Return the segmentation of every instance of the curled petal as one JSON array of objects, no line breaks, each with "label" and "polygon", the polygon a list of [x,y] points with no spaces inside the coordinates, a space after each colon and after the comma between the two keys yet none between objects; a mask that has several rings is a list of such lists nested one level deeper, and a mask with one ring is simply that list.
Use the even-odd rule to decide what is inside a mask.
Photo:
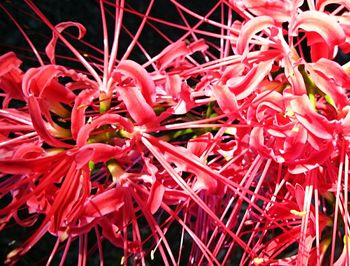
[{"label": "curled petal", "polygon": [[58,31],[53,31],[53,35],[51,40],[48,45],[47,45],[45,50],[47,55],[50,60],[51,64],[55,64],[55,49],[57,41],[59,37],[59,34],[67,28],[70,27],[74,27],[78,28],[79,32],[79,34],[78,39],[79,39],[83,38],[86,32],[86,31],[85,27],[81,24],[76,22],[62,22],[55,26],[55,29]]},{"label": "curled petal", "polygon": [[320,90],[331,97],[336,107],[341,110],[343,108],[349,105],[349,101],[345,91],[350,90],[350,78],[348,75],[339,64],[333,61],[323,58],[311,66],[306,65],[306,68],[309,72],[312,79]]},{"label": "curled petal", "polygon": [[275,114],[276,113],[281,113],[284,111],[283,96],[279,93],[275,91],[265,91],[256,96],[252,103],[251,108],[248,109],[248,119],[252,121],[255,116],[257,120],[256,121],[261,122],[268,117]]},{"label": "curled petal", "polygon": [[135,122],[139,125],[143,125],[155,123],[157,121],[157,117],[154,111],[150,105],[146,101],[142,94],[137,87],[119,87],[118,90],[120,97],[123,101],[130,115]]},{"label": "curled petal", "polygon": [[277,0],[273,1],[267,0],[258,1],[254,0],[243,0],[243,3],[247,9],[255,15],[258,16],[262,16],[266,15],[270,16],[279,22],[283,22],[287,21],[291,18],[291,14],[294,8],[294,5],[293,5],[295,1],[287,0]]},{"label": "curled petal", "polygon": [[77,141],[76,142],[78,147],[81,147],[87,143],[90,133],[94,130],[102,126],[103,125],[111,125],[115,126],[116,125],[119,127],[114,130],[123,129],[131,133],[133,130],[133,126],[129,120],[119,115],[106,113],[97,118],[90,123],[85,125],[79,132],[77,137]]},{"label": "curled petal", "polygon": [[310,48],[311,61],[314,62],[322,58],[327,58],[331,59],[335,56],[334,55],[333,47],[329,47],[329,46],[319,34],[315,32],[306,32],[307,41],[308,45]]},{"label": "curled petal", "polygon": [[273,61],[268,61],[266,62],[262,62],[257,65],[256,65],[250,70],[246,76],[231,79],[233,80],[227,80],[227,84],[230,89],[235,95],[237,99],[237,100],[241,100],[247,97],[251,94],[256,90],[259,83],[263,81],[263,80],[268,74],[271,70]]},{"label": "curled petal", "polygon": [[308,135],[306,130],[302,128],[297,128],[297,130],[291,131],[284,141],[283,150],[281,150],[282,156],[286,161],[291,162],[292,162],[300,157],[299,156],[303,153],[307,140]]},{"label": "curled petal", "polygon": [[118,71],[122,73],[127,77],[129,78],[133,78],[136,82],[141,91],[142,95],[148,104],[148,105],[152,106],[155,99],[155,87],[154,83],[152,79],[148,73],[142,66],[135,62],[131,60],[123,60],[125,61],[121,61],[117,67],[116,71]]},{"label": "curled petal", "polygon": [[214,85],[212,89],[212,92],[219,106],[224,113],[237,113],[239,110],[239,106],[237,102],[237,100],[235,96],[229,89],[226,85],[221,86],[219,85]]},{"label": "curled petal", "polygon": [[208,47],[209,46],[205,44],[205,39],[200,39],[188,45],[185,41],[178,41],[169,45],[160,53],[159,58],[157,62],[157,64],[160,70],[162,70],[170,66],[177,58],[181,58],[185,56],[190,55],[198,51],[205,51]]},{"label": "curled petal", "polygon": [[180,76],[176,74],[177,75],[167,75],[166,78],[166,83],[164,87],[164,88],[168,95],[169,95],[175,99],[177,99],[181,96],[180,95],[182,88],[182,84],[183,82]]},{"label": "curled petal", "polygon": [[71,128],[72,136],[75,140],[76,139],[81,128],[84,126],[85,122],[85,111],[89,106],[92,102],[94,98],[98,97],[98,91],[96,87],[95,89],[91,89],[83,90],[75,99],[74,104],[71,115]]},{"label": "curled petal", "polygon": [[274,154],[272,149],[265,144],[264,137],[264,129],[261,127],[254,127],[251,132],[250,136],[249,145],[257,151],[262,155],[266,157],[271,158],[269,157],[275,158]]},{"label": "curled petal", "polygon": [[33,126],[40,137],[46,142],[51,145],[55,147],[69,148],[73,146],[71,145],[63,142],[59,140],[54,137],[55,133],[59,133],[54,128],[50,128],[49,123],[45,122],[42,116],[38,101],[35,97],[31,96],[27,97],[29,111],[32,119]]},{"label": "curled petal", "polygon": [[157,180],[156,179],[151,188],[148,200],[147,205],[150,210],[150,211],[153,215],[159,208],[162,202],[165,190],[165,189],[164,185]]},{"label": "curled petal", "polygon": [[23,100],[23,94],[21,89],[21,85],[23,74],[19,67],[22,62],[16,56],[12,51],[1,56],[0,57],[0,87],[5,93],[5,98],[3,103],[3,107],[7,107],[10,101],[14,99]]},{"label": "curled petal", "polygon": [[4,75],[12,70],[16,68],[18,69],[22,62],[21,60],[17,58],[16,54],[13,52],[9,52],[5,54],[0,56],[0,77]]},{"label": "curled petal", "polygon": [[124,188],[113,188],[96,195],[90,196],[84,205],[81,216],[84,217],[100,217],[109,214],[118,210],[123,207],[125,202],[124,198],[125,190]]},{"label": "curled petal", "polygon": [[69,103],[73,101],[75,97],[74,93],[67,88],[63,85],[58,82],[57,78],[61,76],[73,76],[68,70],[61,66],[53,65],[47,65],[42,67],[29,69],[26,73],[23,78],[23,82],[22,87],[24,95],[28,97],[28,96],[33,95],[36,97],[43,98],[48,101],[61,102],[65,103]]},{"label": "curled petal", "polygon": [[168,157],[168,161],[174,162],[179,168],[192,173],[196,175],[197,179],[196,183],[194,185],[194,189],[207,189],[208,191],[215,192],[218,186],[218,181],[214,178],[215,174],[214,171],[204,164],[201,161],[198,157],[190,153],[185,149],[181,147],[177,147],[170,144],[166,142],[160,140],[152,136],[144,134],[147,138],[146,142],[143,138],[144,145],[151,145],[155,147],[164,152],[164,156]]},{"label": "curled petal", "polygon": [[92,143],[94,144],[89,144],[85,145],[77,151],[78,152],[72,151],[68,152],[69,155],[74,155],[75,160],[77,165],[77,169],[80,169],[87,165],[89,161],[93,161],[95,163],[101,162],[105,162],[113,158],[119,158],[125,155],[124,149],[118,146],[113,146],[101,143]]},{"label": "curled petal", "polygon": [[189,197],[189,195],[185,192],[181,190],[177,190],[173,189],[165,188],[165,192],[163,196],[163,200],[166,204],[171,205],[175,205],[179,203],[179,201],[184,201],[188,199]]},{"label": "curled petal", "polygon": [[255,34],[267,28],[267,27],[271,27],[275,25],[275,22],[273,18],[269,16],[258,16],[260,17],[255,17],[250,20],[245,24],[243,26],[240,33],[239,37],[237,41],[236,52],[239,54],[243,54],[248,48],[250,40],[252,39]]},{"label": "curled petal", "polygon": [[29,173],[42,172],[48,169],[58,161],[62,159],[65,153],[59,153],[55,155],[32,159],[1,159],[0,162],[0,172],[4,173],[13,174],[22,174]]},{"label": "curled petal", "polygon": [[213,137],[211,133],[206,133],[200,136],[189,140],[187,144],[187,148],[190,152],[198,157],[200,157],[207,149],[211,144]]},{"label": "curled petal", "polygon": [[313,31],[318,33],[330,47],[332,50],[334,46],[344,43],[346,37],[344,31],[337,21],[335,17],[331,16],[319,11],[306,11],[299,14],[296,18],[295,24],[292,31],[296,36],[297,32],[297,29],[300,28],[308,32],[312,32]]},{"label": "curled petal", "polygon": [[310,132],[319,138],[329,140],[333,138],[334,125],[333,127],[330,122],[323,116],[318,114],[314,111],[310,102],[307,96],[304,95],[291,100],[291,107],[298,121]]}]

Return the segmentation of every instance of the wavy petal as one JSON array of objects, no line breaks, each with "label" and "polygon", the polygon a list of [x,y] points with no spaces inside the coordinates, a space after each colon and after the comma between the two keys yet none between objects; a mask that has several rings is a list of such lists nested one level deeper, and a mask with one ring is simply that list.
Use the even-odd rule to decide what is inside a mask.
[{"label": "wavy petal", "polygon": [[81,216],[92,217],[100,217],[109,214],[118,210],[123,207],[125,202],[124,198],[125,190],[124,188],[113,188],[102,192],[97,195],[90,196],[84,205],[83,210]]},{"label": "wavy petal", "polygon": [[135,122],[139,125],[145,125],[154,123],[157,121],[157,117],[154,111],[150,105],[146,101],[142,94],[137,87],[119,87],[118,92],[126,107],[130,115]]},{"label": "wavy petal", "polygon": [[71,128],[72,136],[75,140],[76,139],[80,130],[85,124],[85,112],[95,98],[98,97],[98,92],[97,88],[91,88],[93,89],[88,89],[81,91],[77,97],[76,97],[74,101],[74,105],[71,114]]},{"label": "wavy petal", "polygon": [[349,76],[338,63],[324,58],[322,58],[311,66],[306,65],[306,68],[309,72],[312,79],[320,90],[331,97],[334,103],[339,110],[349,105],[349,101],[345,91],[350,90],[350,78]]},{"label": "wavy petal", "polygon": [[295,1],[289,0],[276,0],[272,1],[268,0],[262,0],[258,1],[254,0],[243,0],[243,3],[247,9],[255,15],[258,16],[262,16],[266,15],[270,16],[279,22],[283,22],[287,21],[291,18],[292,12],[294,8],[294,5],[293,5]]},{"label": "wavy petal", "polygon": [[164,185],[157,180],[156,179],[151,188],[149,196],[147,203],[147,205],[149,209],[152,214],[156,213],[160,206],[161,206],[165,190],[165,189]]},{"label": "wavy petal", "polygon": [[0,172],[4,173],[13,174],[24,174],[29,173],[42,172],[47,169],[50,169],[51,165],[60,160],[64,157],[64,153],[60,153],[55,155],[39,158],[31,159],[4,159],[0,160]]},{"label": "wavy petal", "polygon": [[256,65],[250,70],[246,76],[236,78],[227,81],[227,85],[231,91],[235,94],[237,100],[241,100],[247,97],[251,94],[256,90],[258,86],[263,80],[270,72],[272,67],[273,62],[272,61],[268,61],[266,62],[262,62]]},{"label": "wavy petal", "polygon": [[55,131],[52,127],[50,131],[50,127],[47,122],[45,122],[42,116],[38,101],[35,97],[31,96],[29,96],[28,98],[27,96],[28,106],[29,112],[31,116],[33,124],[33,126],[40,137],[47,143],[55,147],[68,148],[72,147],[72,145],[63,142],[57,139],[53,136]]},{"label": "wavy petal", "polygon": [[105,162],[106,162],[111,159],[115,158],[119,158],[125,156],[125,149],[122,148],[124,147],[114,146],[110,145],[101,143],[92,143],[94,144],[89,144],[85,145],[78,150],[79,151],[72,151],[67,154],[72,155],[73,155],[76,163],[77,165],[77,169],[80,169],[87,165],[89,161],[93,161],[94,163]]},{"label": "wavy petal", "polygon": [[248,49],[250,40],[252,39],[255,34],[267,28],[267,27],[271,27],[275,25],[275,22],[273,18],[269,16],[258,16],[260,17],[255,17],[251,19],[245,24],[243,26],[240,33],[239,37],[237,41],[236,51],[238,54],[242,54]]},{"label": "wavy petal", "polygon": [[225,113],[237,113],[239,110],[239,106],[237,102],[236,96],[230,90],[226,85],[221,86],[219,85],[214,85],[212,89],[212,92],[221,110]]},{"label": "wavy petal", "polygon": [[64,22],[60,23],[57,25],[55,27],[58,32],[53,31],[53,35],[51,40],[48,45],[47,45],[45,50],[47,55],[49,59],[52,64],[55,64],[55,49],[58,38],[58,34],[59,34],[67,28],[70,27],[74,27],[78,28],[79,32],[79,34],[78,39],[79,39],[83,38],[86,32],[86,31],[85,27],[81,24],[76,22],[72,22],[70,21],[68,22]]},{"label": "wavy petal", "polygon": [[21,65],[22,61],[17,58],[13,52],[10,52],[0,56],[0,87],[5,93],[5,98],[3,104],[2,103],[3,108],[8,106],[9,102],[14,99],[23,100],[23,94],[21,89],[21,85],[23,74],[19,67]]},{"label": "wavy petal", "polygon": [[190,55],[198,51],[205,51],[208,47],[208,45],[206,44],[204,39],[200,39],[188,45],[185,41],[178,41],[169,45],[160,53],[159,58],[157,61],[157,64],[160,70],[166,69],[167,67],[171,66],[176,59],[181,58],[185,56]]},{"label": "wavy petal", "polygon": [[133,78],[141,91],[142,95],[146,101],[150,106],[152,106],[154,101],[155,101],[155,85],[150,75],[149,74],[142,66],[135,62],[131,60],[124,60],[119,63],[116,69],[116,71],[118,71],[122,73],[127,77],[129,78]]},{"label": "wavy petal", "polygon": [[29,69],[26,73],[23,78],[23,82],[22,86],[24,95],[28,96],[33,95],[40,98],[50,101],[60,102],[65,103],[69,103],[73,101],[75,97],[74,93],[65,86],[61,84],[56,79],[61,76],[72,76],[72,72],[61,66],[53,65],[47,65],[42,67]]},{"label": "wavy petal", "polygon": [[324,40],[332,50],[335,45],[338,45],[344,43],[346,38],[344,31],[337,21],[336,18],[325,13],[318,11],[313,10],[311,11],[306,11],[299,14],[296,18],[295,24],[294,24],[292,32],[295,34],[297,34],[298,27],[308,32],[312,32],[313,31],[318,33]]},{"label": "wavy petal", "polygon": [[78,134],[76,143],[78,147],[81,147],[87,143],[90,133],[94,130],[102,126],[103,125],[109,125],[118,126],[118,129],[116,128],[113,130],[124,129],[130,133],[133,131],[133,126],[129,120],[117,114],[113,114],[105,113],[92,121],[91,123],[84,125],[81,129]]},{"label": "wavy petal", "polygon": [[318,114],[314,111],[310,102],[307,96],[304,95],[291,100],[291,107],[298,121],[310,132],[321,139],[330,140],[333,138],[334,127],[325,117]]}]

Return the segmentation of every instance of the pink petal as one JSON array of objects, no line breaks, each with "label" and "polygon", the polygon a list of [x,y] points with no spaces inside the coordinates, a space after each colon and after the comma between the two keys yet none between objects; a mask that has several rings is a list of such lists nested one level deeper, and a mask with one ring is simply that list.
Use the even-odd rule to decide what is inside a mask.
[{"label": "pink petal", "polygon": [[135,122],[139,125],[143,125],[152,124],[157,121],[157,117],[154,111],[150,105],[146,101],[142,94],[137,87],[119,87],[117,90],[127,109],[129,114]]},{"label": "pink petal", "polygon": [[14,69],[18,69],[22,62],[21,60],[17,58],[16,54],[13,52],[9,52],[0,56],[0,77],[4,75]]},{"label": "pink petal", "polygon": [[213,137],[211,133],[206,133],[200,136],[189,140],[187,144],[187,148],[190,152],[198,157],[202,156],[202,155],[211,144]]},{"label": "pink petal", "polygon": [[73,151],[68,152],[69,155],[73,155],[76,163],[77,165],[77,169],[80,169],[87,165],[89,161],[93,161],[95,163],[102,162],[106,162],[111,159],[114,158],[118,158],[122,157],[126,155],[125,149],[122,148],[124,147],[114,146],[110,145],[101,143],[92,143],[94,144],[89,144],[85,145],[82,147],[77,151],[76,152],[72,150]]},{"label": "pink petal", "polygon": [[307,42],[310,47],[311,59],[312,62],[316,62],[318,60],[322,58],[327,58],[331,59],[335,56],[333,51],[319,34],[315,32],[306,32],[306,34],[308,42]]},{"label": "pink petal", "polygon": [[267,28],[267,27],[271,27],[275,25],[275,22],[273,18],[269,16],[258,16],[260,17],[255,17],[251,19],[245,24],[243,26],[240,33],[239,37],[237,41],[236,51],[238,54],[242,54],[248,49],[250,40],[252,39],[255,34]]},{"label": "pink petal", "polygon": [[85,122],[85,112],[86,110],[90,105],[97,96],[98,98],[98,89],[96,88],[91,88],[93,89],[88,89],[81,91],[74,101],[74,105],[71,114],[71,128],[72,136],[75,140],[76,139],[81,128],[84,126]]},{"label": "pink petal", "polygon": [[313,31],[318,33],[324,40],[332,50],[335,45],[338,45],[344,43],[346,37],[344,32],[342,28],[339,24],[334,16],[326,15],[328,14],[318,11],[313,10],[311,11],[305,11],[300,13],[296,18],[295,24],[293,27],[293,33],[297,35],[298,27],[308,32],[312,32]]},{"label": "pink petal", "polygon": [[175,205],[179,203],[179,201],[184,201],[188,199],[189,197],[189,195],[185,192],[181,190],[178,190],[166,188],[163,196],[163,200],[166,204],[171,205]]},{"label": "pink petal", "polygon": [[285,160],[289,162],[293,162],[301,156],[305,149],[304,149],[307,142],[307,139],[308,135],[306,130],[302,128],[298,130],[297,131],[297,132],[292,131],[289,136],[288,135],[284,142],[283,151],[282,155]]},{"label": "pink petal", "polygon": [[61,153],[54,155],[40,158],[30,159],[1,159],[0,162],[0,172],[4,173],[13,174],[22,174],[29,173],[42,172],[50,168],[55,163],[63,158],[64,154],[65,153]]},{"label": "pink petal", "polygon": [[159,58],[157,62],[157,64],[160,70],[162,70],[168,67],[178,58],[184,57],[185,56],[190,55],[198,51],[205,51],[208,47],[205,43],[205,39],[199,39],[192,43],[188,45],[187,45],[185,41],[178,41],[169,45],[160,53]]},{"label": "pink petal", "polygon": [[123,207],[125,202],[124,198],[125,190],[124,188],[113,188],[93,196],[89,197],[89,198],[84,205],[83,210],[81,216],[94,217],[100,217],[109,214],[118,210]]},{"label": "pink petal", "polygon": [[279,93],[276,91],[265,91],[256,96],[252,103],[251,108],[248,109],[248,117],[251,122],[255,116],[258,122],[262,122],[264,120],[268,117],[277,113],[280,113],[284,111],[283,96]]},{"label": "pink petal", "polygon": [[341,110],[341,109],[349,105],[349,101],[346,94],[346,90],[350,90],[350,79],[348,75],[339,64],[333,61],[323,58],[311,66],[306,64],[306,70],[308,70],[312,79],[317,85],[319,89],[327,95],[331,96],[337,108]]},{"label": "pink petal", "polygon": [[153,102],[155,101],[155,85],[151,77],[148,73],[142,66],[135,62],[131,60],[124,60],[119,63],[115,71],[118,71],[125,75],[125,76],[129,78],[133,78],[141,91],[142,95],[148,104],[148,105],[153,106]]},{"label": "pink petal", "polygon": [[331,140],[333,137],[334,126],[331,125],[331,124],[325,117],[318,114],[314,111],[308,98],[306,95],[304,95],[291,100],[291,107],[296,117],[301,124],[310,132],[319,138],[324,139]]},{"label": "pink petal", "polygon": [[180,147],[174,146],[166,142],[160,140],[150,135],[147,135],[147,140],[153,145],[163,152],[169,161],[176,163],[178,167],[182,168],[184,171],[188,171],[195,174],[197,179],[195,186],[196,189],[206,189],[212,192],[216,190],[218,185],[218,181],[214,178],[215,174],[214,174],[212,169],[202,163],[197,156],[189,153],[184,148]]},{"label": "pink petal", "polygon": [[180,95],[182,84],[183,81],[179,75],[167,75],[166,78],[166,83],[164,87],[168,95],[172,96],[174,99],[178,99]]},{"label": "pink petal", "polygon": [[84,125],[81,129],[78,134],[76,143],[78,147],[81,147],[87,143],[89,137],[91,132],[96,129],[102,126],[103,125],[110,125],[117,126],[116,130],[120,129],[124,129],[129,132],[133,132],[133,126],[129,120],[117,114],[113,114],[105,113],[92,121],[91,123]]},{"label": "pink petal", "polygon": [[42,67],[29,69],[25,74],[23,78],[23,85],[22,83],[23,92],[27,97],[30,95],[35,95],[36,97],[43,98],[48,101],[52,101],[66,103],[70,103],[74,100],[75,96],[73,92],[58,82],[56,78],[63,76],[73,76],[68,70],[63,67],[55,65],[47,65]]},{"label": "pink petal", "polygon": [[19,67],[22,63],[16,56],[12,51],[1,56],[0,57],[0,87],[5,93],[5,98],[2,104],[3,108],[8,106],[10,101],[14,99],[23,100],[23,94],[21,89],[21,85],[23,74]]},{"label": "pink petal", "polygon": [[264,129],[261,127],[254,127],[251,132],[249,142],[250,147],[251,147],[257,151],[260,154],[265,157],[270,158],[275,158],[273,150],[265,144]]},{"label": "pink petal", "polygon": [[76,22],[62,22],[55,26],[55,29],[59,32],[53,31],[53,35],[51,40],[48,45],[47,45],[45,50],[47,55],[49,59],[52,64],[55,64],[55,49],[59,34],[67,28],[70,27],[74,27],[78,28],[79,32],[79,34],[78,39],[79,39],[83,38],[86,32],[86,31],[85,27],[81,24]]},{"label": "pink petal", "polygon": [[33,122],[33,126],[40,137],[47,143],[55,147],[68,148],[72,147],[72,145],[63,142],[53,137],[53,131],[49,131],[50,126],[44,120],[42,116],[38,101],[35,97],[31,96],[27,97],[29,113],[30,113]]},{"label": "pink petal", "polygon": [[229,89],[226,85],[214,85],[212,88],[212,92],[221,110],[225,113],[237,113],[239,110],[239,106],[237,102],[237,100],[235,96]]},{"label": "pink petal", "polygon": [[149,196],[148,200],[147,205],[149,209],[152,214],[156,213],[160,206],[161,206],[165,189],[164,185],[157,180],[155,180],[155,181],[152,185]]},{"label": "pink petal", "polygon": [[269,16],[273,18],[275,20],[279,22],[283,22],[287,21],[291,18],[292,12],[294,9],[294,2],[296,1],[288,0],[273,0],[275,1],[267,0],[262,0],[258,1],[254,0],[243,0],[243,3],[246,8],[252,13],[257,16]]},{"label": "pink petal", "polygon": [[257,88],[260,82],[262,82],[265,77],[270,73],[272,66],[273,61],[269,61],[265,62],[262,62],[257,65],[256,65],[250,70],[246,76],[242,77],[238,80],[233,79],[231,82],[230,78],[227,82],[227,85],[231,91],[235,94],[237,100],[241,100],[247,97],[254,92]]}]

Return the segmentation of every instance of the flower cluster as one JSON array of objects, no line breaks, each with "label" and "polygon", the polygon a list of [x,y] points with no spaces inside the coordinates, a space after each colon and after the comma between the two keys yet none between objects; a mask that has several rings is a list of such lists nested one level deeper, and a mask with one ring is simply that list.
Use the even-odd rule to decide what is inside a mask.
[{"label": "flower cluster", "polygon": [[[121,264],[146,265],[154,260],[165,265],[320,265],[325,264],[346,265],[350,263],[348,198],[350,122],[350,65],[336,62],[337,54],[350,52],[350,5],[347,1],[309,0],[216,1],[211,9],[202,14],[177,1],[167,1],[168,8],[175,8],[185,27],[156,17],[151,12],[155,2],[151,0],[143,14],[126,1],[99,0],[102,20],[103,50],[93,47],[101,57],[88,54],[75,47],[70,40],[88,46],[83,40],[86,30],[82,24],[75,22],[62,22],[54,26],[31,0],[26,0],[27,7],[53,32],[44,52],[39,52],[25,31],[3,4],[1,8],[20,30],[33,51],[39,65],[28,69],[21,67],[22,61],[13,51],[0,55],[0,85],[1,93],[0,126],[0,228],[3,232],[16,225],[31,228],[31,235],[23,242],[12,247],[5,260],[9,265],[18,262],[47,235],[55,236],[55,242],[45,260],[49,264],[55,261],[64,264],[74,243],[78,243],[78,265],[85,265],[91,256],[97,256],[104,264],[105,242],[109,242],[119,250]],[[153,56],[143,47],[141,35],[149,26],[168,44]],[[156,24],[178,28],[186,32],[173,42]],[[129,15],[137,16],[141,22],[136,32],[131,32],[122,19]],[[131,36],[128,48],[120,54],[121,33]],[[115,21],[114,36],[110,36],[106,16],[112,13]],[[68,61],[56,49],[59,44],[65,46],[72,55]],[[132,60],[131,54],[139,48],[147,62]],[[79,31],[78,38],[65,31],[73,27]],[[221,20],[210,19],[211,13],[220,14]],[[69,65],[74,60],[81,64],[80,68]],[[192,26],[186,17],[199,21]],[[205,25],[215,29],[212,33]]]}]

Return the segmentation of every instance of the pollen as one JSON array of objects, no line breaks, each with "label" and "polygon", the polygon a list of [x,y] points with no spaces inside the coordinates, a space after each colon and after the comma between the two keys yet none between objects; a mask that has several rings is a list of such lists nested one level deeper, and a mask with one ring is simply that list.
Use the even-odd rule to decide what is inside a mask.
[{"label": "pollen", "polygon": [[298,211],[293,209],[289,211],[291,212],[290,213],[297,216],[302,217],[306,215],[306,212],[304,211]]},{"label": "pollen", "polygon": [[343,238],[343,241],[344,245],[349,245],[350,243],[350,236],[346,236],[346,234]]},{"label": "pollen", "polygon": [[18,249],[15,249],[13,250],[7,254],[7,259],[9,259],[15,257],[19,251]]},{"label": "pollen", "polygon": [[84,58],[85,57],[89,57],[90,56],[86,53],[83,53]]},{"label": "pollen", "polygon": [[237,129],[234,127],[228,127],[225,131],[225,133],[231,135],[235,136],[237,133]]},{"label": "pollen", "polygon": [[292,129],[292,132],[297,132],[295,133],[299,132],[299,128],[296,124]]},{"label": "pollen", "polygon": [[65,231],[59,236],[59,240],[62,242],[63,242],[67,239],[68,239],[69,236],[67,231]]},{"label": "pollen", "polygon": [[287,111],[284,115],[284,117],[290,117],[294,116],[294,112],[291,110],[287,110]]},{"label": "pollen", "polygon": [[253,259],[253,263],[256,265],[259,265],[268,261],[267,260],[266,258],[261,258],[257,257]]},{"label": "pollen", "polygon": [[78,106],[77,109],[78,110],[82,109],[83,108],[88,107],[84,104],[82,104]]}]

